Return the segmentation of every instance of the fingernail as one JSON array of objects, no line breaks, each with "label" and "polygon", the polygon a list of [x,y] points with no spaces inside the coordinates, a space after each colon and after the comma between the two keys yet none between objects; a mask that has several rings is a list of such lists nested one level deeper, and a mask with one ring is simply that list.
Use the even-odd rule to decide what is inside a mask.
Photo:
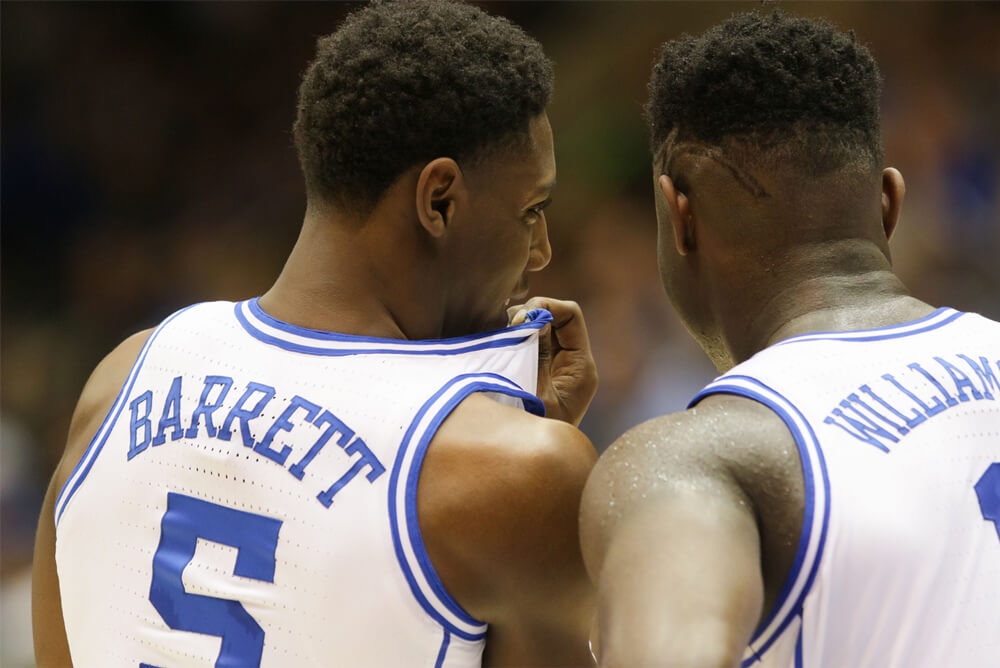
[{"label": "fingernail", "polygon": [[517,313],[511,321],[511,325],[514,326],[518,325],[525,321],[527,315],[527,311],[521,309]]}]

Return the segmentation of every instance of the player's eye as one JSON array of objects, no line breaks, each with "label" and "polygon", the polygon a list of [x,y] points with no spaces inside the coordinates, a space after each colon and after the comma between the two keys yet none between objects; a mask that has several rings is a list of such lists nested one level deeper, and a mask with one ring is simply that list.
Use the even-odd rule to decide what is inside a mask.
[{"label": "player's eye", "polygon": [[549,198],[534,207],[529,208],[526,212],[526,222],[532,224],[538,221],[543,215],[544,210],[551,202],[551,198]]}]

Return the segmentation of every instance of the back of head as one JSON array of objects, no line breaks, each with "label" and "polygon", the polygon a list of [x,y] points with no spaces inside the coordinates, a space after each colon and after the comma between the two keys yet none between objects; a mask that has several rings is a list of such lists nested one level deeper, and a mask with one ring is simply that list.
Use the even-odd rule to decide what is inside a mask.
[{"label": "back of head", "polygon": [[538,43],[504,18],[491,16],[474,7],[446,0],[414,0],[406,2],[375,2],[351,14],[334,33],[319,40],[316,57],[305,74],[300,87],[294,137],[309,196],[366,214],[404,171],[416,165],[444,156],[460,160],[474,160],[495,147],[527,140],[530,121],[542,113],[552,94],[553,69]]},{"label": "back of head", "polygon": [[806,176],[818,176],[839,169],[877,173],[882,161],[879,116],[880,74],[870,52],[856,41],[853,31],[844,35],[824,20],[793,18],[777,11],[767,15],[755,12],[739,14],[696,37],[686,35],[666,44],[651,77],[647,113],[658,166],[665,170],[671,147],[682,142],[694,142],[722,148],[734,159],[765,167],[790,163]]},{"label": "back of head", "polygon": [[[647,115],[650,124],[657,191],[657,217],[660,225],[659,262],[663,285],[687,325],[721,370],[759,350],[767,341],[748,332],[751,321],[772,332],[794,308],[850,301],[844,277],[875,276],[894,291],[898,290],[890,273],[888,239],[898,217],[903,195],[902,177],[894,170],[884,170],[879,120],[880,74],[871,54],[851,33],[841,33],[825,20],[794,18],[779,12],[738,14],[696,37],[684,36],[666,44],[650,79]],[[809,296],[797,295],[800,286],[811,286]]]}]

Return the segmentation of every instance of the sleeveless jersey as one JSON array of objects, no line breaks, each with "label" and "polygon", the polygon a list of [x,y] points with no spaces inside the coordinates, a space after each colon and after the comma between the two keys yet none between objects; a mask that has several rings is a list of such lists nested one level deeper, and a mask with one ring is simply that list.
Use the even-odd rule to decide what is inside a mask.
[{"label": "sleeveless jersey", "polygon": [[538,330],[552,319],[548,311],[533,311],[525,324],[490,333],[436,341],[378,339],[304,329],[273,319],[252,301],[197,304],[169,317],[149,336],[109,414],[56,500],[56,560],[69,646],[76,666],[427,666],[480,666],[487,627],[449,596],[428,558],[417,521],[417,484],[424,455],[439,425],[462,399],[475,391],[541,415],[545,409],[533,392],[537,376]]},{"label": "sleeveless jersey", "polygon": [[983,668],[1000,666],[1000,324],[974,314],[943,308],[920,320],[881,329],[796,336],[773,345],[711,383],[692,403],[716,392],[743,395],[767,405],[784,420],[797,442],[805,483],[805,513],[796,559],[776,604],[758,628],[744,657],[743,666],[860,668],[915,667]]}]

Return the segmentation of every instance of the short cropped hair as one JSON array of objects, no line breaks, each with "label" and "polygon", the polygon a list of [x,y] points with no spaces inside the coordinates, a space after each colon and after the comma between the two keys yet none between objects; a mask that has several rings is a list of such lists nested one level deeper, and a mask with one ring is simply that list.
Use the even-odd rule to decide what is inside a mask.
[{"label": "short cropped hair", "polygon": [[661,154],[668,140],[699,142],[723,148],[736,142],[752,160],[766,160],[770,150],[780,146],[783,160],[790,155],[796,165],[814,175],[851,165],[864,169],[880,168],[883,157],[879,123],[880,73],[868,49],[857,42],[853,31],[843,34],[825,20],[794,18],[778,11],[768,14],[753,12],[738,14],[695,38],[687,35],[665,44],[649,84],[649,101],[646,109],[654,154]]},{"label": "short cropped hair", "polygon": [[350,14],[333,34],[319,39],[316,57],[307,69],[299,89],[294,138],[308,194],[368,213],[403,172],[419,163],[442,157],[473,161],[499,146],[527,145],[531,120],[543,112],[552,94],[553,70],[539,43],[505,18],[492,16],[472,6],[448,0],[414,0],[402,2],[374,2]]}]

